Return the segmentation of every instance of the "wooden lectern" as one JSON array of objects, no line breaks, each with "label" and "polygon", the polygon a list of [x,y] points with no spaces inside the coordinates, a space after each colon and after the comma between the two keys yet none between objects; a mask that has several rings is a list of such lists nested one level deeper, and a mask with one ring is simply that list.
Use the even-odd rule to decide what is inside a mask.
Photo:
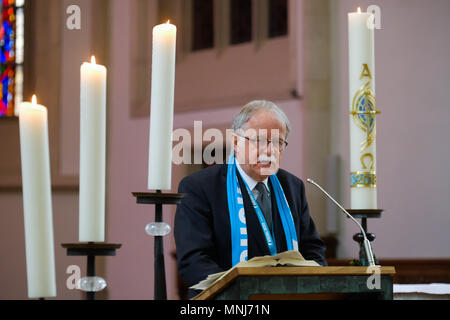
[{"label": "wooden lectern", "polygon": [[194,298],[194,300],[275,300],[280,299],[289,300],[373,299],[393,300],[393,277],[395,273],[395,267],[344,267],[287,267],[235,268],[223,278]]}]

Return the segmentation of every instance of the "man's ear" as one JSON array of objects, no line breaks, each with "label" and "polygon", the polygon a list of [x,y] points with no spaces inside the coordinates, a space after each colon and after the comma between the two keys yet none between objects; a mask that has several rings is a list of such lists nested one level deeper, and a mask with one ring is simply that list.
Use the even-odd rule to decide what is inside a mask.
[{"label": "man's ear", "polygon": [[237,150],[238,150],[237,146],[238,142],[238,137],[235,133],[231,133],[231,142],[232,148],[235,154],[236,154]]}]

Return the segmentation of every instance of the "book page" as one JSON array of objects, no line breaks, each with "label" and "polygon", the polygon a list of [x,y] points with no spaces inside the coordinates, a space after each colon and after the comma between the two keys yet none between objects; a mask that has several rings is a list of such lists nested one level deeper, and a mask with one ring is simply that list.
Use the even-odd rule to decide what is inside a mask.
[{"label": "book page", "polygon": [[320,266],[318,263],[312,260],[305,260],[301,253],[292,249],[291,251],[286,251],[273,256],[268,255],[264,256],[255,257],[247,261],[240,262],[232,268],[227,271],[210,275],[204,280],[195,285],[189,288],[199,290],[204,290],[208,288],[213,285],[228,274],[235,268],[250,267],[265,267],[288,266]]}]

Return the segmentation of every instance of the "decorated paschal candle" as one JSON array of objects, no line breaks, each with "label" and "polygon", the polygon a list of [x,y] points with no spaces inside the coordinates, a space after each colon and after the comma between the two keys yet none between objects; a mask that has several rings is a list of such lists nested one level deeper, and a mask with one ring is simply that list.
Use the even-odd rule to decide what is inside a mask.
[{"label": "decorated paschal candle", "polygon": [[361,12],[358,7],[358,12],[348,14],[349,54],[349,79],[350,101],[350,165],[351,209],[377,209],[376,168],[376,114],[377,114],[375,98],[375,68],[373,14]]}]

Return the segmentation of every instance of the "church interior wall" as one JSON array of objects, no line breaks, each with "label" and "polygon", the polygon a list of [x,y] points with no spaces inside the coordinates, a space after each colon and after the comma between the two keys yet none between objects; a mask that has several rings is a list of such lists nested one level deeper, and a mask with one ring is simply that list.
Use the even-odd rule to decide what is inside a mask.
[{"label": "church interior wall", "polygon": [[[450,44],[446,40],[450,24],[446,15],[450,10],[450,3],[445,0],[433,0],[432,4],[419,0],[377,1],[382,11],[382,29],[376,31],[376,78],[377,104],[382,113],[377,117],[378,206],[385,210],[381,219],[373,219],[368,222],[369,230],[377,235],[373,248],[379,258],[403,258],[450,257],[449,236],[446,230],[450,222],[449,207],[450,171],[446,169],[450,151],[445,138],[450,135],[450,110],[446,96],[450,81]],[[293,129],[282,166],[304,180],[311,178],[326,185],[328,156],[338,156],[341,164],[338,179],[341,191],[338,198],[347,208],[350,202],[348,182],[349,163],[348,108],[347,13],[355,10],[358,5],[365,8],[372,2],[364,0],[290,0],[297,3],[289,16],[296,18],[290,39],[277,39],[263,47],[260,62],[288,73],[274,91],[270,81],[255,85],[247,97],[244,83],[252,83],[252,70],[260,77],[269,79],[274,71],[270,68],[257,74],[258,64],[249,67],[244,77],[227,87],[238,55],[246,55],[250,61],[254,49],[248,44],[217,57],[217,52],[205,52],[189,57],[184,56],[178,63],[174,128],[192,129],[194,120],[203,120],[204,128],[215,127],[225,130],[233,116],[247,100],[259,96],[272,99],[285,110],[292,123]],[[133,47],[136,14],[131,3],[137,1],[108,0],[108,44],[107,52],[108,76],[107,201],[107,241],[123,244],[116,257],[100,258],[97,271],[108,281],[108,287],[99,297],[114,299],[151,299],[153,295],[153,240],[145,232],[144,227],[154,219],[153,207],[137,204],[130,192],[147,190],[148,140],[149,124],[145,100],[134,101],[139,78],[135,78],[136,54]],[[80,299],[81,293],[66,289],[66,267],[78,264],[85,273],[85,259],[66,256],[59,243],[78,241],[78,191],[73,179],[78,174],[79,116],[79,99],[78,95],[79,67],[91,54],[94,23],[89,0],[63,1],[62,6],[78,2],[87,18],[80,32],[62,29],[61,79],[58,139],[59,143],[58,160],[61,176],[70,176],[69,183],[53,192],[53,206],[58,292],[59,299]],[[0,268],[0,281],[6,290],[0,290],[0,299],[26,299],[26,283],[22,196],[14,178],[8,188],[9,177],[0,176],[2,180],[0,191],[0,252],[3,258]],[[345,218],[339,218],[336,226],[330,229],[325,197],[307,185],[307,195],[312,215],[321,236],[335,231],[339,240],[338,258],[355,258],[358,249],[351,237],[358,229]],[[168,295],[170,299],[178,299],[173,231],[164,241]],[[209,67],[216,59],[223,59],[217,70],[212,71],[211,88],[201,97],[199,88],[206,85],[205,78]],[[176,192],[180,180],[185,176],[188,169],[183,166],[173,166],[171,192]],[[20,159],[16,151],[0,156],[0,168],[6,168],[13,159]],[[173,226],[175,207],[165,207],[163,220]],[[13,125],[0,123],[6,134],[16,135]],[[158,24],[156,15],[149,15],[148,25]],[[301,97],[293,97],[286,88],[294,88]],[[155,11],[156,1],[149,1],[148,11]],[[189,81],[197,87],[189,92]]]}]

